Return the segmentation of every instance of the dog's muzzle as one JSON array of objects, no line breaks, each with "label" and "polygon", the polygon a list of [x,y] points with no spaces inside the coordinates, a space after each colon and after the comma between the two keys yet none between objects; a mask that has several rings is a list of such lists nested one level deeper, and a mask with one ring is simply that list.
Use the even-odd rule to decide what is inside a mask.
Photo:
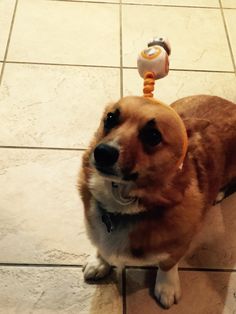
[{"label": "dog's muzzle", "polygon": [[125,181],[135,181],[138,177],[138,173],[136,172],[131,172],[130,170],[126,169],[120,169],[117,163],[120,154],[119,152],[119,148],[116,147],[112,145],[102,143],[97,145],[93,153],[94,163],[94,165],[98,171],[105,175],[112,176],[121,177],[119,178]]}]

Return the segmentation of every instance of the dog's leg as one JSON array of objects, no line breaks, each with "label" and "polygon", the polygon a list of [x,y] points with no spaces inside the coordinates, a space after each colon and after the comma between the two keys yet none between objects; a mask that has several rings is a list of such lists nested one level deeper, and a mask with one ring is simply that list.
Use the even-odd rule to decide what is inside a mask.
[{"label": "dog's leg", "polygon": [[111,268],[111,266],[101,257],[99,253],[98,253],[94,255],[91,255],[88,261],[84,266],[83,268],[84,278],[86,280],[97,280],[103,278],[110,272]]},{"label": "dog's leg", "polygon": [[157,274],[154,293],[156,298],[161,304],[164,308],[169,308],[175,303],[177,303],[180,298],[181,294],[181,290],[178,271],[178,264],[175,265],[175,266],[168,271],[164,271],[159,268]]}]

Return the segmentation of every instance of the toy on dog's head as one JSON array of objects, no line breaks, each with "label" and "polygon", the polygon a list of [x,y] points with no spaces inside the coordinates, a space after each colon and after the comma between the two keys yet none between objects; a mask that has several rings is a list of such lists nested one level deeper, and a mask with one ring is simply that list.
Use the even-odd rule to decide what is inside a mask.
[{"label": "toy on dog's head", "polygon": [[[170,44],[167,38],[163,37],[155,37],[148,43],[148,47],[142,51],[138,56],[137,62],[139,74],[144,80],[143,96],[147,98],[153,98],[153,94],[155,82],[155,80],[165,77],[169,71],[169,56],[171,52]],[[182,120],[177,113],[173,108],[164,104],[156,100],[152,100],[157,104],[163,106],[174,114],[179,121],[182,132],[183,144],[182,151],[182,155],[177,164],[177,168],[182,169],[184,159],[187,153],[188,141],[186,130]]]},{"label": "toy on dog's head", "polygon": [[169,57],[171,50],[169,42],[167,38],[161,37],[154,37],[153,40],[148,43],[148,48],[145,49],[139,54],[137,62],[139,74],[144,80],[144,87],[143,89],[144,97],[153,97],[154,86],[155,84],[155,80],[165,77],[169,71]]}]

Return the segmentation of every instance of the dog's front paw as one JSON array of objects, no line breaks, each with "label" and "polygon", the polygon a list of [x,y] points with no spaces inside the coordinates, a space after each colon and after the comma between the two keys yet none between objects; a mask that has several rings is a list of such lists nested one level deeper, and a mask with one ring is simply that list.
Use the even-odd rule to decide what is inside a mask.
[{"label": "dog's front paw", "polygon": [[154,292],[155,296],[162,306],[167,309],[171,307],[174,303],[178,303],[179,300],[181,296],[181,289],[178,274],[178,270],[174,269],[171,269],[171,270],[167,272],[163,272],[163,271],[159,269],[157,275],[156,283]]},{"label": "dog's front paw", "polygon": [[178,303],[179,300],[181,296],[181,291],[180,286],[173,286],[172,284],[162,283],[157,283],[155,287],[155,296],[164,308],[170,308],[174,303]]},{"label": "dog's front paw", "polygon": [[103,278],[110,272],[111,268],[111,266],[103,259],[99,256],[91,256],[88,261],[84,266],[83,268],[84,278],[86,280],[98,280]]}]

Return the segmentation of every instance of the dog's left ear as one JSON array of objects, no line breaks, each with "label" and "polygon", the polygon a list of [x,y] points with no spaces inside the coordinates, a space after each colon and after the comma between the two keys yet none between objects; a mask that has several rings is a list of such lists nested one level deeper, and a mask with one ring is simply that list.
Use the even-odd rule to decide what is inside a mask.
[{"label": "dog's left ear", "polygon": [[188,137],[191,137],[194,133],[198,132],[200,133],[204,131],[210,124],[210,121],[205,119],[191,118],[185,118],[187,119],[183,119],[184,125],[185,125]]}]

